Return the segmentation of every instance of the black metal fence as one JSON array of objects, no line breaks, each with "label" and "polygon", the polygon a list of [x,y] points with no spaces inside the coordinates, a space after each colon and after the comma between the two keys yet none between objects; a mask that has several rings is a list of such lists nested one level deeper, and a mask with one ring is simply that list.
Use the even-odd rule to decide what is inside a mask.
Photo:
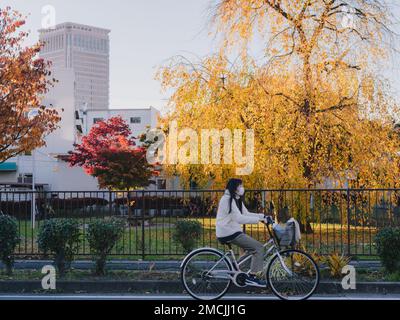
[{"label": "black metal fence", "polygon": [[[165,258],[185,255],[181,246],[172,240],[176,222],[181,219],[196,219],[204,226],[198,246],[222,247],[215,238],[215,220],[218,202],[224,191],[206,190],[173,190],[171,191],[145,191],[119,192],[100,191],[92,192],[62,192],[0,191],[0,212],[17,218],[21,240],[16,250],[16,254],[21,257],[41,257],[42,253],[38,250],[37,239],[38,230],[45,219],[56,218],[74,218],[80,222],[82,237],[79,256],[89,256],[90,252],[85,234],[88,223],[93,219],[115,216],[126,220],[125,233],[112,253],[115,258]],[[247,208],[254,212],[263,212],[272,199],[276,205],[276,219],[283,222],[292,216],[300,222],[302,234],[301,245],[309,252],[324,254],[336,252],[354,256],[376,256],[374,238],[380,227],[400,225],[400,189],[322,189],[314,190],[299,189],[295,190],[250,190],[246,192],[245,201]],[[260,241],[265,241],[267,236],[263,225],[246,225],[246,232]],[[32,211],[33,195],[35,206],[35,222],[33,228],[32,219]]]}]

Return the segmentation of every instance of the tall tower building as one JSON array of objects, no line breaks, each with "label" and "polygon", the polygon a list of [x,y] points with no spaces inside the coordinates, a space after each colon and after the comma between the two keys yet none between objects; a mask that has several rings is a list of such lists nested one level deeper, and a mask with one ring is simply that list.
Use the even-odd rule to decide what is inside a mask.
[{"label": "tall tower building", "polygon": [[76,109],[81,109],[85,107],[89,110],[93,109],[102,110],[108,109],[109,105],[109,37],[110,30],[79,24],[67,22],[58,25],[50,29],[43,29],[39,30],[40,36],[40,40],[46,43],[40,55],[44,59],[52,62],[52,68],[72,69],[74,73],[75,77],[74,97]]}]

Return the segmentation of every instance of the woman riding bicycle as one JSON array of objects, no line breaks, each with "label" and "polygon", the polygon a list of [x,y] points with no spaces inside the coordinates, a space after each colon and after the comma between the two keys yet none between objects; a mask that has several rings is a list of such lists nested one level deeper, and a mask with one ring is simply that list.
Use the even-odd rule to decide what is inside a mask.
[{"label": "woman riding bicycle", "polygon": [[264,249],[263,244],[244,233],[242,227],[243,224],[257,224],[261,221],[266,221],[265,214],[252,213],[248,211],[243,202],[244,189],[242,180],[238,179],[230,179],[227,184],[225,192],[220,200],[217,213],[216,222],[216,235],[219,241],[224,244],[233,244],[238,246],[252,254],[251,268],[246,283],[253,286],[265,287],[267,283],[263,280],[258,278],[257,274],[261,272],[263,268],[263,263]]}]

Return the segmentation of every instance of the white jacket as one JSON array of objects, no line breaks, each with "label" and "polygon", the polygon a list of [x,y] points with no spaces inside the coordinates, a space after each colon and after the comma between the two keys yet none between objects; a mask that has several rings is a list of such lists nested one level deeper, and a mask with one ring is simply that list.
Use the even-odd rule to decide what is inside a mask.
[{"label": "white jacket", "polygon": [[[264,214],[251,213],[247,209],[243,203],[242,208],[242,214],[236,204],[237,201],[231,200],[230,194],[228,190],[226,190],[219,203],[216,219],[216,237],[221,238],[226,237],[232,235],[237,232],[243,232],[242,224],[257,224],[264,218]],[[232,210],[229,214],[229,202],[232,201]]]}]

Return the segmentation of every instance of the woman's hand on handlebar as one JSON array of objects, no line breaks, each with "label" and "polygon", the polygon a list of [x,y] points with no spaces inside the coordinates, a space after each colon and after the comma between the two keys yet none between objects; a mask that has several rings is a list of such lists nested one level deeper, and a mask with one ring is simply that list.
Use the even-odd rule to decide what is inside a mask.
[{"label": "woman's hand on handlebar", "polygon": [[271,224],[271,225],[274,224],[274,221],[272,216],[268,215],[264,215],[264,220],[263,218],[262,222],[268,225]]}]

